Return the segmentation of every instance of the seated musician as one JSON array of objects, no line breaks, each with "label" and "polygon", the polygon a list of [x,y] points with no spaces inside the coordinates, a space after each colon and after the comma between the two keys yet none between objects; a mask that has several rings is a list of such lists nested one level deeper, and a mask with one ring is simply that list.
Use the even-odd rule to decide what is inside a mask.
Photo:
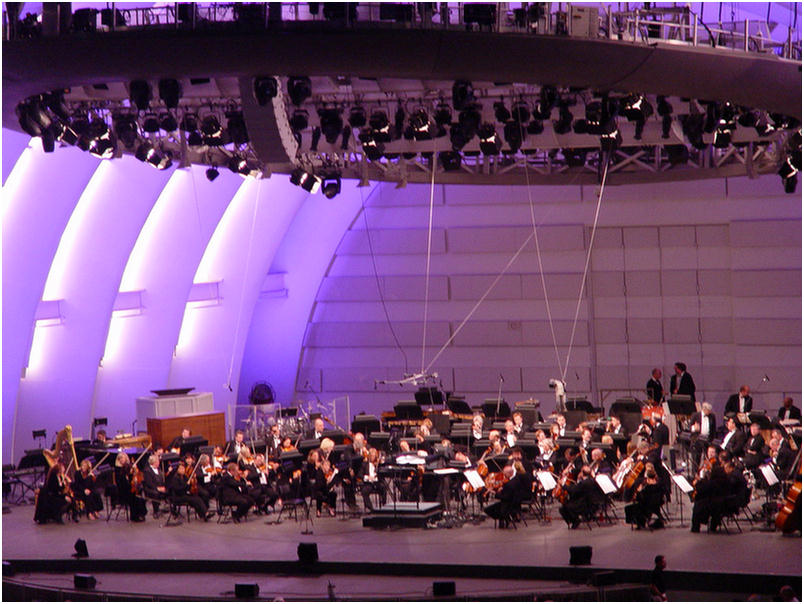
[{"label": "seated musician", "polygon": [[267,440],[266,447],[266,457],[273,460],[278,459],[281,452],[282,440],[280,433],[280,425],[275,423],[270,428],[270,433]]},{"label": "seated musician", "polygon": [[751,490],[742,471],[737,466],[735,459],[724,464],[728,485],[727,496],[724,502],[724,513],[729,514],[735,513],[750,502]]},{"label": "seated musician", "polygon": [[248,447],[244,446],[238,459],[238,465],[242,479],[244,480],[247,486],[247,493],[255,502],[257,515],[262,514],[267,506],[266,502],[270,490],[273,497],[278,495],[272,490],[268,489],[264,489],[260,479],[263,475],[257,467],[256,462],[256,458],[251,453]]},{"label": "seated musician", "polygon": [[311,439],[321,440],[323,438],[324,434],[325,427],[323,419],[319,417],[315,419],[313,424],[313,428],[307,435],[308,438]]},{"label": "seated musician", "polygon": [[82,507],[88,518],[94,520],[99,517],[99,513],[103,508],[103,504],[101,496],[96,486],[96,479],[91,467],[89,459],[85,459],[81,462],[79,471],[75,473],[73,481],[73,491],[76,501],[80,502],[79,507]]},{"label": "seated musician", "polygon": [[228,451],[229,459],[235,461],[240,454],[242,447],[246,446],[244,441],[245,435],[243,430],[237,429],[235,432],[235,436],[234,440],[229,442],[226,449]]},{"label": "seated musician", "polygon": [[208,512],[208,506],[200,496],[191,492],[191,485],[189,480],[187,474],[193,468],[188,468],[184,462],[179,462],[175,472],[173,472],[169,482],[168,491],[171,502],[177,505],[190,505],[196,512],[197,516],[207,522],[210,518],[214,516],[214,512]]},{"label": "seated musician", "polygon": [[470,449],[474,444],[474,442],[483,438],[483,416],[479,414],[475,414],[472,418],[472,425],[470,434],[469,445]]},{"label": "seated musician", "polygon": [[521,486],[513,465],[509,464],[502,469],[502,486],[497,490],[493,492],[494,502],[485,507],[484,512],[492,518],[499,521],[499,528],[507,528],[512,514],[521,494]]},{"label": "seated musician", "polygon": [[101,429],[96,432],[94,441],[92,443],[93,448],[106,448],[114,445],[108,441],[107,434],[105,430]]},{"label": "seated musician", "polygon": [[37,492],[34,519],[38,524],[44,524],[51,520],[55,520],[58,524],[64,524],[63,516],[73,507],[73,499],[68,493],[70,481],[61,462],[56,462],[49,470],[44,484]]},{"label": "seated musician", "polygon": [[197,486],[198,494],[208,507],[210,501],[216,494],[216,484],[218,477],[217,469],[212,464],[209,455],[203,453],[200,457],[195,473],[196,474],[198,487]]},{"label": "seated musician", "polygon": [[584,428],[582,431],[581,441],[579,444],[579,448],[581,453],[584,458],[588,460],[591,452],[592,432],[589,428]]},{"label": "seated musician", "polygon": [[606,428],[606,432],[612,434],[619,434],[628,437],[627,431],[621,422],[620,418],[616,416],[612,416],[607,423]]},{"label": "seated musician", "polygon": [[634,480],[629,488],[627,485],[623,493],[625,502],[633,500],[635,493],[644,474],[644,469],[649,462],[657,469],[661,466],[661,461],[657,447],[651,445],[646,441],[641,441],[637,447],[634,462],[635,467],[642,462],[642,470],[638,475],[633,475]]},{"label": "seated musician", "polygon": [[545,438],[538,443],[539,450],[535,459],[535,465],[537,465],[539,470],[548,470],[552,468],[554,469],[560,465],[561,458],[558,452],[558,447],[554,445],[553,440],[548,438]]},{"label": "seated musician", "polygon": [[323,459],[316,470],[313,494],[316,501],[316,516],[320,517],[322,513],[322,508],[325,508],[327,513],[333,517],[336,515],[336,503],[335,478],[339,471],[332,465],[328,459]]},{"label": "seated musician", "polygon": [[166,477],[160,467],[159,457],[153,453],[148,460],[148,467],[143,472],[143,492],[146,497],[152,499],[152,505],[154,518],[158,518],[160,505],[158,501],[166,499],[167,495]]},{"label": "seated musician", "polygon": [[661,414],[653,413],[651,416],[652,429],[651,436],[651,444],[657,445],[660,456],[662,453],[662,447],[668,446],[670,438],[668,426],[663,423]]},{"label": "seated musician", "polygon": [[786,479],[790,474],[796,457],[796,452],[792,450],[788,442],[782,436],[778,430],[773,430],[772,435],[770,449],[770,455],[774,470],[778,477],[782,480]]},{"label": "seated musician", "polygon": [[515,425],[513,420],[509,419],[505,421],[505,432],[502,437],[505,445],[511,450],[516,444],[518,436],[515,430]]},{"label": "seated musician", "polygon": [[512,415],[512,419],[514,426],[514,432],[518,438],[523,438],[528,428],[524,425],[523,416],[520,411],[514,411]]},{"label": "seated musician", "polygon": [[728,431],[721,444],[721,449],[728,452],[732,456],[738,456],[742,454],[746,441],[746,434],[739,429],[736,419],[733,415],[726,418],[726,427]]},{"label": "seated musician", "polygon": [[333,440],[325,437],[321,441],[319,448],[319,454],[321,461],[325,460],[329,461],[332,451],[334,450],[335,444]]},{"label": "seated musician", "polygon": [[619,446],[614,446],[615,444],[613,437],[609,434],[603,434],[601,438],[601,444],[612,445],[614,451],[615,457],[618,462],[623,458],[623,454]]},{"label": "seated musician", "polygon": [[764,439],[760,432],[760,427],[758,423],[751,423],[749,436],[744,448],[743,463],[746,469],[754,471],[762,464],[767,456],[768,449]]},{"label": "seated musician", "polygon": [[691,532],[696,533],[700,532],[700,526],[711,521],[710,530],[716,529],[719,518],[722,513],[726,494],[728,489],[728,478],[721,464],[713,464],[711,471],[708,476],[701,478],[697,483],[691,521]]},{"label": "seated musician", "polygon": [[712,410],[712,405],[706,401],[701,404],[701,411],[694,414],[691,418],[691,430],[692,436],[690,444],[690,457],[691,467],[693,474],[697,473],[699,462],[702,455],[715,436],[716,432],[716,417]]},{"label": "seated musician", "polygon": [[360,474],[363,463],[368,454],[365,445],[365,438],[362,433],[358,432],[354,434],[352,446],[344,451],[344,460],[347,465],[347,469],[341,478],[341,482],[343,486],[345,500],[347,505],[353,513],[356,509],[356,487],[358,480],[362,478]]},{"label": "seated musician", "polygon": [[592,477],[589,466],[584,465],[581,469],[576,482],[565,486],[569,499],[559,507],[559,512],[567,524],[573,529],[577,528],[583,518],[588,518],[603,501],[602,491]]},{"label": "seated musician", "polygon": [[224,452],[220,445],[216,445],[213,450],[213,453],[211,461],[214,468],[222,471],[226,462],[226,457],[224,456]]},{"label": "seated musician", "polygon": [[180,452],[181,446],[191,437],[191,432],[189,428],[185,427],[181,430],[181,434],[173,439],[170,444],[169,450],[176,452]]},{"label": "seated musician", "polygon": [[[558,437],[564,437],[567,429],[567,424],[565,416],[561,414],[558,414],[555,419],[556,423],[558,426]],[[551,433],[553,430],[551,426]]]},{"label": "seated musician", "polygon": [[252,484],[260,490],[260,496],[254,498],[260,506],[263,513],[268,513],[268,507],[273,507],[275,510],[282,506],[279,487],[279,464],[276,462],[268,462],[263,454],[256,454],[254,461],[254,466],[257,470],[257,474]]},{"label": "seated musician", "polygon": [[521,468],[521,474],[523,474],[520,478],[523,491],[530,495],[532,485],[534,478],[534,472],[533,465],[524,455],[522,448],[516,445],[512,450],[509,459],[511,463],[517,469]]},{"label": "seated musician", "polygon": [[651,528],[663,528],[664,524],[661,517],[661,508],[665,499],[664,489],[660,483],[655,467],[651,462],[646,462],[644,476],[636,490],[634,503],[625,506],[626,521],[637,525],[638,529],[644,529],[653,515],[657,517],[650,525]]},{"label": "seated musician", "polygon": [[232,512],[232,518],[235,523],[239,523],[247,514],[250,508],[256,505],[255,501],[248,493],[248,485],[245,480],[240,477],[240,472],[236,463],[232,462],[227,467],[221,478],[219,486],[219,494],[221,503],[225,505],[232,505],[237,507]]},{"label": "seated musician", "polygon": [[[131,521],[136,522],[143,522],[147,514],[147,510],[145,500],[136,493],[132,483],[132,474],[136,469],[129,457],[125,452],[120,452],[116,457],[113,477],[117,500],[128,507]],[[114,496],[112,499],[114,503]]]},{"label": "seated musician", "polygon": [[607,459],[603,450],[599,448],[595,448],[591,450],[590,459],[590,469],[593,477],[600,474],[612,475],[612,469],[611,465]]},{"label": "seated musician", "polygon": [[362,476],[362,483],[361,492],[366,510],[372,510],[373,506],[370,497],[373,492],[379,495],[381,505],[385,505],[386,501],[386,493],[383,484],[378,475],[379,463],[379,452],[374,448],[370,448],[368,452],[368,457],[363,463],[359,475]]},{"label": "seated musician", "polygon": [[783,404],[779,409],[777,415],[780,420],[797,420],[801,423],[802,417],[801,410],[793,404],[793,397],[785,397],[783,400]]}]

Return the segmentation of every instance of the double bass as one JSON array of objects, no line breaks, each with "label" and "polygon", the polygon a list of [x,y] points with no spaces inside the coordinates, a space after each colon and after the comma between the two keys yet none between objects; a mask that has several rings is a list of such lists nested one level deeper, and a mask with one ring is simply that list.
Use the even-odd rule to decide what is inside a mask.
[{"label": "double bass", "polygon": [[[777,515],[775,522],[776,528],[785,534],[791,533],[801,529],[801,506],[802,484],[800,479],[792,484],[786,495],[784,505]],[[802,469],[801,462],[801,458],[799,453],[799,463],[797,472],[800,478]]]}]

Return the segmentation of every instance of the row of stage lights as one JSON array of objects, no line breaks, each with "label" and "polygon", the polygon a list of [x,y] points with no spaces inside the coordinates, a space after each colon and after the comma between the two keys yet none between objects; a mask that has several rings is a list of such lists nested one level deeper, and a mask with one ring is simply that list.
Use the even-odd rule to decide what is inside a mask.
[{"label": "row of stage lights", "polygon": [[[536,101],[530,105],[522,96],[508,107],[503,99],[493,103],[495,120],[502,126],[502,139],[495,123],[482,120],[482,104],[477,100],[471,81],[459,80],[452,86],[452,106],[441,99],[432,109],[421,105],[407,113],[400,99],[391,121],[388,110],[381,107],[368,112],[361,104],[351,105],[344,124],[345,106],[333,103],[322,103],[318,108],[319,125],[312,128],[310,151],[317,152],[321,136],[333,146],[341,136],[341,150],[348,150],[353,128],[358,130],[358,140],[368,161],[416,157],[417,152],[387,153],[384,144],[401,139],[420,141],[448,136],[453,150],[439,152],[439,160],[444,170],[460,170],[462,155],[482,155],[514,154],[521,150],[528,135],[540,135],[544,130],[544,122],[551,122],[555,134],[562,135],[571,132],[599,137],[600,149],[611,153],[622,145],[623,140],[617,121],[621,117],[635,124],[634,140],[641,140],[646,122],[655,112],[661,120],[661,137],[669,140],[674,118],[674,108],[665,96],[657,96],[655,109],[645,95],[636,94],[614,97],[604,93],[586,104],[583,118],[576,119],[570,108],[576,104],[576,89],[562,95],[555,86],[542,86]],[[704,134],[713,134],[712,147],[723,149],[732,144],[732,136],[738,125],[756,130],[760,144],[769,144],[768,137],[779,131],[791,131],[780,171],[786,191],[794,192],[801,163],[800,124],[796,119],[782,114],[735,106],[729,102],[681,100],[690,103],[690,112],[676,117],[690,146],[699,150],[705,149]],[[288,95],[295,108],[289,119],[290,127],[300,143],[302,131],[310,127],[309,111],[301,106],[313,94],[310,78],[301,76],[288,78]],[[689,148],[682,144],[664,146],[673,164],[684,163],[689,159]],[[583,165],[587,152],[583,149],[564,149],[563,153],[569,165]],[[463,150],[476,136],[479,142],[479,151]],[[557,109],[557,119],[551,118]],[[503,150],[503,139],[508,146]]]},{"label": "row of stage lights", "polygon": [[[41,137],[44,152],[53,152],[57,143],[78,147],[102,159],[114,158],[124,147],[139,160],[159,170],[165,170],[173,166],[174,152],[162,140],[169,137],[178,142],[183,137],[189,148],[219,149],[231,171],[245,177],[260,177],[263,167],[246,150],[250,139],[242,111],[234,105],[224,110],[225,126],[213,107],[202,117],[197,109],[186,107],[179,118],[179,104],[182,94],[180,83],[174,79],[159,80],[158,92],[162,105],[158,110],[152,107],[153,93],[151,85],[146,80],[134,80],[129,83],[130,107],[112,111],[102,108],[81,106],[77,109],[71,109],[65,99],[65,91],[55,91],[30,97],[17,104],[16,111],[21,129],[32,137]],[[212,162],[205,175],[211,182],[219,175],[216,164]]]}]

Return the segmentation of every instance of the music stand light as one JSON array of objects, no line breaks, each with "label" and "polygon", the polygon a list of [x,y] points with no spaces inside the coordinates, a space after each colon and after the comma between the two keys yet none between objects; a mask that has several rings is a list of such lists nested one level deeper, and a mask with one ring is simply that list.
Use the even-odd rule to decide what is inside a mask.
[{"label": "music stand light", "polygon": [[41,439],[46,439],[46,429],[43,429],[39,430],[33,430],[32,433],[32,438],[35,439],[40,439],[40,442],[38,444],[40,449],[42,448],[42,444]]}]

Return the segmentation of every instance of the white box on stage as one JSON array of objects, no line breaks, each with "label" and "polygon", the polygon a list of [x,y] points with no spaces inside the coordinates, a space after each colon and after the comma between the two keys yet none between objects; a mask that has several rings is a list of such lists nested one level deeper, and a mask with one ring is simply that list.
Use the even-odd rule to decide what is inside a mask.
[{"label": "white box on stage", "polygon": [[152,396],[140,397],[136,398],[136,410],[139,429],[144,430],[147,424],[147,418],[164,418],[205,413],[214,411],[213,394],[209,392],[203,393],[191,393],[180,395]]}]

